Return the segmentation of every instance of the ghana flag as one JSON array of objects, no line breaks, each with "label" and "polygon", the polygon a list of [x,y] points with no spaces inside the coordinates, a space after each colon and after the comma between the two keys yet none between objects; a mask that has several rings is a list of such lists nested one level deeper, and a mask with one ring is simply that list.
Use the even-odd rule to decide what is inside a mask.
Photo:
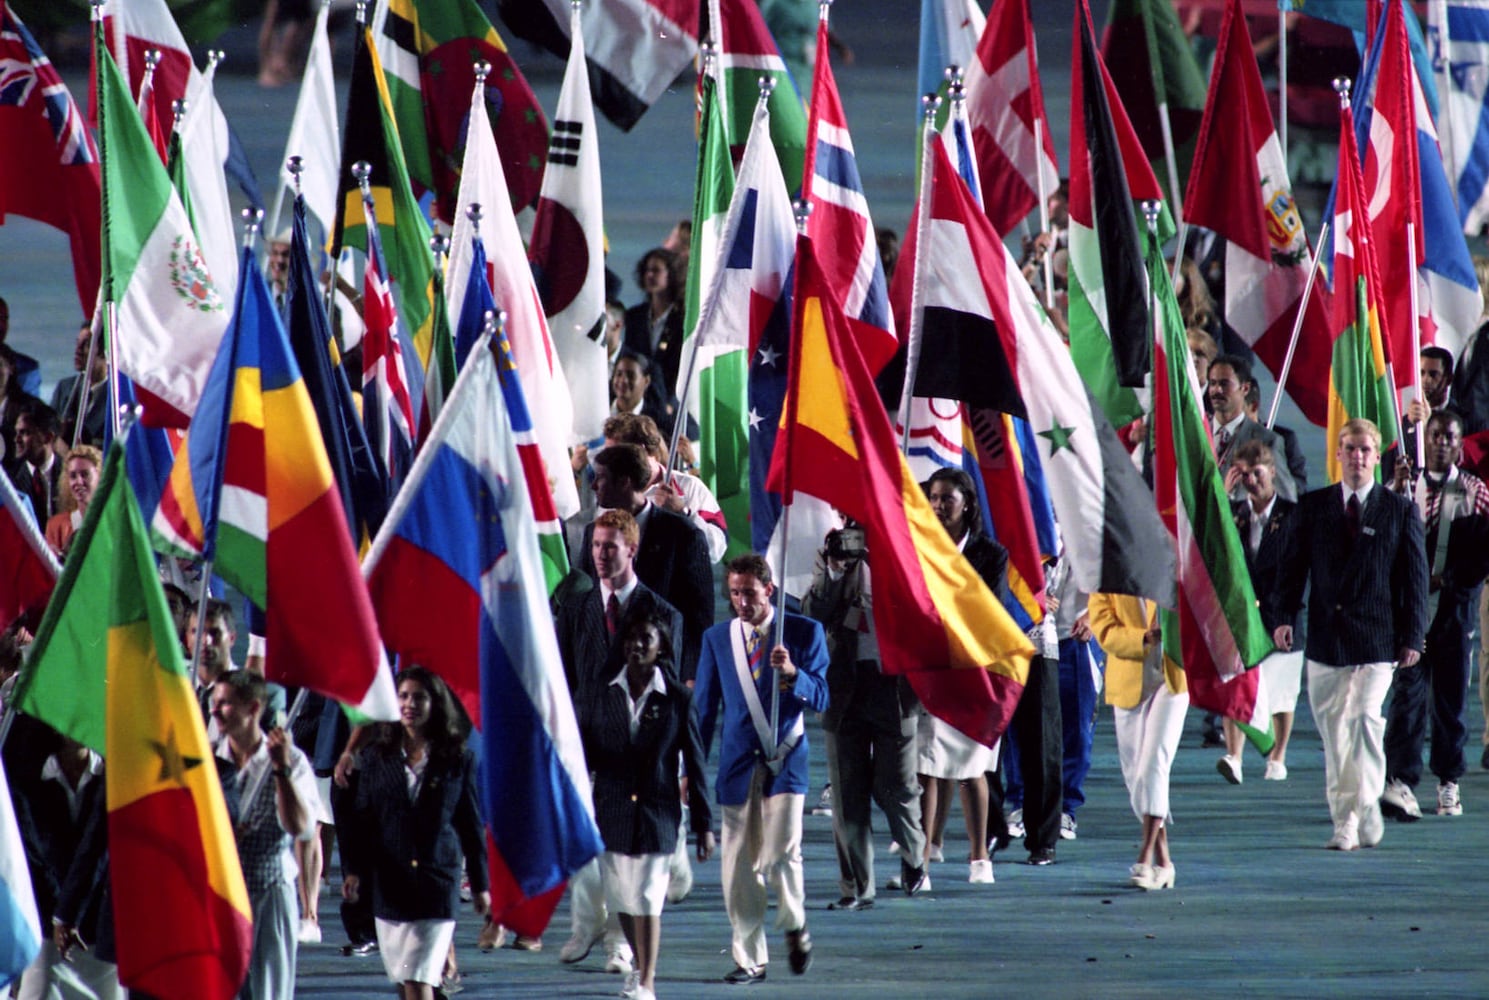
[{"label": "ghana flag", "polygon": [[143,521],[123,470],[123,446],[117,441],[108,456],[101,483],[40,629],[18,700],[18,706],[106,756],[106,789],[119,976],[123,985],[165,1000],[208,1000],[233,997],[244,979],[251,946],[251,909],[213,756],[156,571]]}]

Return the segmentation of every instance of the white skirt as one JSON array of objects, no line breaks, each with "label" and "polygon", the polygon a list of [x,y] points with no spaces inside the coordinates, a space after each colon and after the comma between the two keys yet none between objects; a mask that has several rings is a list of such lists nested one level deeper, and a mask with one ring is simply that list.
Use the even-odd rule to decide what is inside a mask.
[{"label": "white skirt", "polygon": [[612,913],[622,913],[634,916],[661,916],[670,882],[670,853],[657,853],[634,855],[605,851],[600,858],[601,871],[607,906]]},{"label": "white skirt", "polygon": [[376,934],[386,974],[393,983],[412,981],[436,986],[441,984],[455,928],[455,920],[430,919],[411,921],[393,921],[375,918]]},{"label": "white skirt", "polygon": [[918,753],[918,773],[936,778],[963,779],[978,777],[995,768],[997,759],[996,749],[991,749],[973,740],[928,712],[923,712],[919,718],[917,737]]},{"label": "white skirt", "polygon": [[1259,666],[1270,713],[1294,712],[1300,694],[1305,654],[1300,650],[1286,653],[1279,652],[1266,657]]}]

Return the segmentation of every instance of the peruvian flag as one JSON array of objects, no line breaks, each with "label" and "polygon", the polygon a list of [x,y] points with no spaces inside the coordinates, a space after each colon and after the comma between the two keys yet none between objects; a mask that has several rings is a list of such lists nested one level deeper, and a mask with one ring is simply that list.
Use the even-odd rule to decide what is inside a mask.
[{"label": "peruvian flag", "polygon": [[[1005,236],[1038,205],[1041,174],[1046,198],[1059,186],[1059,170],[1038,73],[1037,56],[1027,0],[999,0],[993,6],[966,78],[966,104],[983,192],[984,210],[1000,236]],[[1041,135],[1036,139],[1036,122]]]},{"label": "peruvian flag", "polygon": [[[1229,0],[1220,33],[1208,97],[1184,202],[1185,221],[1211,230],[1226,241],[1224,321],[1276,375],[1280,375],[1311,260],[1307,237],[1289,185],[1283,154],[1275,131],[1240,0]],[[1286,388],[1307,419],[1322,426],[1327,416],[1331,336],[1326,288],[1321,281],[1315,283]]]}]

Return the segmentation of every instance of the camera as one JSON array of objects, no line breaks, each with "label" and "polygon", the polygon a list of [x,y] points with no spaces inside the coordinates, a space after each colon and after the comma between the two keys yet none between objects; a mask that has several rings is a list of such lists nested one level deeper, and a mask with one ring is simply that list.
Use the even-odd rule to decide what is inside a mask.
[{"label": "camera", "polygon": [[860,560],[866,555],[866,543],[864,530],[859,527],[851,526],[829,532],[826,537],[826,555],[830,558],[848,562]]}]

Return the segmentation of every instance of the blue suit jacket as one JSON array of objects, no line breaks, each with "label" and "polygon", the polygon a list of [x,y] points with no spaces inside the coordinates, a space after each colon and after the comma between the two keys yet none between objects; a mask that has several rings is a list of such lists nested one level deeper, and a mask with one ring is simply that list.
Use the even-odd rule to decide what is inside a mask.
[{"label": "blue suit jacket", "polygon": [[[761,746],[741,688],[733,658],[731,634],[734,619],[711,627],[704,633],[694,692],[694,704],[699,714],[701,737],[705,751],[711,750],[716,724],[720,731],[719,771],[716,785],[718,803],[728,806],[746,803],[754,768],[765,759],[766,751]],[[777,740],[790,731],[797,718],[807,709],[822,711],[828,706],[827,670],[829,661],[823,629],[815,620],[788,613],[785,617],[785,644],[798,673],[792,690],[781,692]],[[808,789],[808,742],[804,733],[777,774],[768,779],[763,794],[805,793]],[[777,683],[774,670],[765,669],[756,684],[762,707],[768,716],[772,686]]]}]

